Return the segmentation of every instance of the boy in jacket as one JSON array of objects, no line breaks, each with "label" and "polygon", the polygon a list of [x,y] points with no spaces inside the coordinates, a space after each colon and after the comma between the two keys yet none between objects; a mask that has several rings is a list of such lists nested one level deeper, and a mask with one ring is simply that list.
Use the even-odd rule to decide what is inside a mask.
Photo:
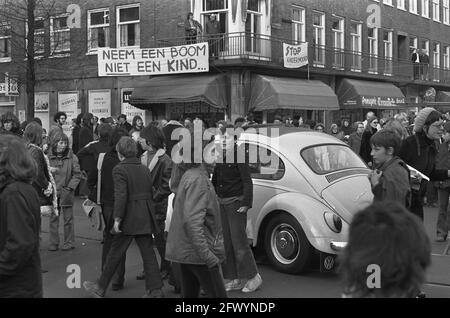
[{"label": "boy in jacket", "polygon": [[374,195],[374,202],[390,200],[399,202],[404,207],[409,208],[411,200],[410,179],[410,174],[407,166],[397,155],[400,149],[401,141],[399,137],[394,132],[387,130],[383,130],[373,135],[370,140],[372,147],[371,157],[372,156],[375,169],[369,175],[372,187],[372,191]]},{"label": "boy in jacket", "polygon": [[[81,179],[81,173],[78,158],[74,155],[69,147],[69,139],[62,131],[55,134],[51,141],[51,151],[49,158],[51,170],[56,184],[58,201],[58,211],[63,214],[64,222],[64,241],[62,250],[67,251],[75,248],[74,243],[75,238],[74,231],[73,213],[74,193]],[[50,242],[49,251],[57,251],[59,247],[59,216],[53,214],[50,219]]]}]

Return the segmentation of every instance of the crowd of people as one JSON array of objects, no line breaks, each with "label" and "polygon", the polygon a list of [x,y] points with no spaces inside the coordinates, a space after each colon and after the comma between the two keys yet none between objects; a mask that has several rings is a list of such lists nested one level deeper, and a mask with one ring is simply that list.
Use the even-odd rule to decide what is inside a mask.
[{"label": "crowd of people", "polygon": [[[124,289],[126,252],[132,241],[136,241],[143,260],[143,272],[135,278],[145,281],[145,297],[164,297],[162,290],[163,282],[166,278],[183,297],[198,297],[202,291],[209,297],[227,297],[227,291],[253,292],[262,286],[262,279],[247,240],[247,211],[252,207],[253,185],[248,164],[225,159],[238,153],[236,140],[223,143],[219,156],[223,159],[215,164],[184,162],[175,164],[170,155],[179,142],[170,138],[176,128],[188,128],[194,138],[195,123],[202,122],[200,117],[154,121],[145,126],[141,117],[137,116],[129,124],[125,115],[99,119],[89,113],[81,114],[73,121],[71,139],[63,132],[68,115],[59,111],[54,117],[54,124],[47,135],[39,118],[21,125],[13,113],[4,114],[0,119],[0,297],[42,297],[41,265],[39,256],[41,217],[50,216],[49,252],[67,251],[75,248],[75,230],[73,212],[76,194],[86,200],[82,204],[99,204],[104,224],[100,277],[95,281],[87,281],[83,284],[86,290],[97,297],[104,297],[110,283],[113,290]],[[419,174],[410,174],[411,166],[430,178],[439,189],[439,216],[436,232],[438,241],[446,241],[450,228],[450,218],[447,211],[450,192],[450,121],[444,122],[445,117],[432,108],[424,108],[412,119],[405,112],[383,121],[369,111],[365,120],[352,123],[345,119],[339,124],[333,124],[327,133],[324,125],[297,116],[292,119],[275,115],[274,124],[303,128],[329,134],[345,142],[373,169],[369,176],[375,203],[357,215],[350,228],[349,245],[342,257],[345,295],[349,297],[394,296],[418,296],[425,269],[429,264],[429,242],[420,221],[423,217],[423,206],[427,185]],[[362,266],[378,262],[385,264],[388,284],[384,291],[373,293],[360,284]],[[414,251],[403,258],[386,259],[395,254],[388,250],[374,256],[366,251],[379,250],[383,241],[394,242],[406,225],[404,240],[397,240],[392,249],[401,248],[402,243],[416,241]],[[257,125],[252,114],[234,120],[234,124],[224,121],[217,122],[218,133],[226,135],[227,128],[247,128]],[[413,267],[409,277],[388,277],[397,265]],[[171,193],[173,213],[169,229],[165,228],[166,214]],[[63,218],[63,239],[61,245],[59,234],[59,215]],[[153,247],[157,248],[161,260],[159,264]]]}]

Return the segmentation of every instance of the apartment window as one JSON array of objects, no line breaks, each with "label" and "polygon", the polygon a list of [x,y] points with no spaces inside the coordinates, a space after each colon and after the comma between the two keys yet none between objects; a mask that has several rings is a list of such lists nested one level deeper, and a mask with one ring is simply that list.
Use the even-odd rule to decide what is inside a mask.
[{"label": "apartment window", "polygon": [[421,0],[421,6],[422,12],[422,16],[426,18],[429,18],[429,0]]},{"label": "apartment window", "polygon": [[314,56],[314,63],[318,65],[325,65],[325,14],[320,12],[313,12],[313,34]]},{"label": "apartment window", "polygon": [[439,22],[440,22],[440,0],[433,0],[432,5],[433,20]]},{"label": "apartment window", "polygon": [[361,39],[362,35],[362,24],[358,22],[351,22],[350,27],[350,36],[351,40],[350,45],[351,45],[350,49],[352,54],[352,62],[351,69],[354,71],[360,71],[361,69],[362,41]]},{"label": "apartment window", "polygon": [[344,19],[340,17],[334,16],[336,17],[332,17],[332,23],[333,43],[334,53],[333,66],[340,68],[344,67]]},{"label": "apartment window", "polygon": [[8,23],[0,23],[0,62],[4,62],[11,61],[11,25]]},{"label": "apartment window", "polygon": [[[43,56],[45,51],[45,23],[44,18],[39,17],[35,19],[34,28],[34,42],[35,40],[34,49],[34,53],[36,57]],[[26,34],[28,34],[28,24],[26,20],[25,26]],[[27,43],[28,43],[27,39],[25,39],[26,50],[27,48]]]},{"label": "apartment window", "polygon": [[67,24],[67,19],[68,15],[61,15],[63,16],[54,17],[50,18],[50,29],[51,51],[51,55],[60,54],[70,54],[70,30]]},{"label": "apartment window", "polygon": [[299,42],[305,42],[305,9],[303,8],[294,6],[292,9],[292,24],[293,40]]},{"label": "apartment window", "polygon": [[373,73],[377,73],[378,71],[378,29],[376,28],[368,28],[368,38],[369,60],[369,72]]},{"label": "apartment window", "polygon": [[140,47],[140,8],[138,4],[134,5],[118,7],[117,14],[117,39],[118,47]]},{"label": "apartment window", "polygon": [[98,9],[88,11],[87,17],[88,39],[88,52],[96,51],[100,47],[110,47],[110,24],[109,9]]},{"label": "apartment window", "polygon": [[383,3],[390,6],[394,6],[392,4],[392,0],[383,0]]},{"label": "apartment window", "polygon": [[448,45],[443,47],[443,68],[448,70],[449,68],[450,70],[450,45],[449,47]]},{"label": "apartment window", "polygon": [[259,37],[261,33],[262,27],[262,15],[260,6],[258,0],[248,1],[247,18],[245,23],[246,41],[246,50],[253,53],[260,54],[261,52],[261,47],[262,43]]},{"label": "apartment window", "polygon": [[409,0],[409,11],[412,13],[417,14],[417,0]]},{"label": "apartment window", "polygon": [[450,1],[448,0],[443,0],[443,23],[446,24],[450,24]]},{"label": "apartment window", "polygon": [[411,36],[410,35],[409,44],[410,49],[412,52],[415,48],[416,50],[418,46],[417,47],[418,42],[417,37]]},{"label": "apartment window", "polygon": [[[219,23],[219,33],[228,33],[228,0],[203,0],[203,5],[201,15],[200,23],[205,27],[207,22],[208,22],[211,14],[216,14],[216,19]],[[224,42],[218,41],[221,43],[214,43],[215,46],[213,50],[215,51],[218,49],[223,52],[224,48]]]},{"label": "apartment window", "polygon": [[383,31],[383,35],[384,53],[384,59],[385,63],[384,74],[387,75],[391,75],[392,73],[392,59],[393,55],[392,40],[392,35],[393,35],[392,31]]},{"label": "apartment window", "polygon": [[428,56],[429,52],[429,40],[422,40],[421,43],[421,49],[424,50],[425,50],[425,52]]},{"label": "apartment window", "polygon": [[[204,11],[212,11],[226,9],[228,8],[228,1],[226,0],[203,0],[203,5]],[[248,5],[249,11],[251,6],[255,5],[252,3],[255,1],[249,1]]]},{"label": "apartment window", "polygon": [[405,10],[405,0],[397,0],[397,8],[403,10]]}]

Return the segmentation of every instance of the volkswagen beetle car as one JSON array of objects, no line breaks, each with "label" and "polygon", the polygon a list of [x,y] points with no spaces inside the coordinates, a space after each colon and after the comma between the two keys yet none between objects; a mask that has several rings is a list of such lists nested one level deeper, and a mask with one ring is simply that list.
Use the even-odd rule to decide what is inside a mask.
[{"label": "volkswagen beetle car", "polygon": [[[359,156],[355,154],[347,144],[325,133],[307,131],[292,127],[268,126],[248,129],[239,136],[238,143],[241,149],[245,149],[246,159],[250,166],[254,186],[253,207],[248,211],[247,224],[247,235],[253,246],[264,250],[273,266],[279,271],[287,273],[299,273],[305,270],[318,255],[320,260],[320,270],[329,271],[333,269],[336,255],[345,247],[350,223],[354,214],[369,205],[373,199],[370,183],[367,176],[370,170]],[[168,211],[168,223],[172,212]]]}]

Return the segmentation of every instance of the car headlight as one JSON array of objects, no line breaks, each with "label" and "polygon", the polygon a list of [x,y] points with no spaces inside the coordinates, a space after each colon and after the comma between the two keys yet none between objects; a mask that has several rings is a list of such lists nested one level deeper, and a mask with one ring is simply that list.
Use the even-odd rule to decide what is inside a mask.
[{"label": "car headlight", "polygon": [[342,229],[342,221],[340,217],[334,213],[330,212],[325,212],[324,215],[324,219],[326,223],[331,230],[336,233],[340,233]]}]

